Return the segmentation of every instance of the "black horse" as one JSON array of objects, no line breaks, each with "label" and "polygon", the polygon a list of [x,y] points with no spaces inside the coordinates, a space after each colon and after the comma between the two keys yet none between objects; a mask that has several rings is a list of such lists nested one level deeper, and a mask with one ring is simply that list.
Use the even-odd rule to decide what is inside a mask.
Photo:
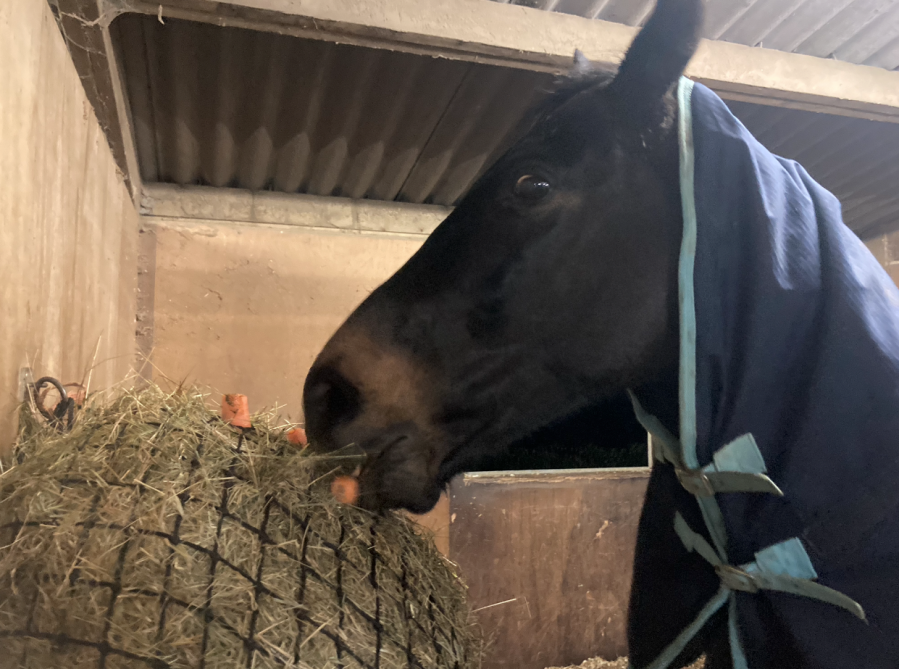
[{"label": "black horse", "polygon": [[[356,443],[368,456],[360,474],[361,506],[374,510],[401,508],[423,513],[431,508],[450,479],[554,423],[630,391],[670,434],[682,434],[684,314],[682,245],[687,227],[682,191],[684,140],[678,82],[699,41],[702,0],[661,0],[615,75],[593,70],[579,58],[570,77],[536,112],[530,129],[483,177],[403,268],[365,300],[323,349],[307,378],[304,394],[307,428],[315,444],[329,450]],[[899,617],[889,603],[899,598],[899,546],[895,540],[899,454],[893,444],[899,429],[899,318],[856,332],[852,320],[866,309],[854,293],[841,302],[841,285],[860,281],[880,307],[899,298],[883,276],[855,276],[849,265],[867,266],[848,230],[829,216],[833,203],[801,170],[767,156],[747,159],[737,180],[776,172],[802,195],[783,197],[785,212],[809,211],[826,221],[807,248],[779,232],[776,242],[799,258],[775,254],[769,265],[739,258],[726,264],[727,249],[760,248],[776,214],[749,189],[731,202],[722,229],[747,212],[760,212],[759,220],[724,231],[712,261],[701,237],[696,277],[722,276],[722,295],[698,312],[705,329],[726,332],[714,354],[706,354],[711,336],[703,330],[698,366],[701,465],[710,461],[716,448],[748,431],[758,440],[778,495],[728,495],[701,471],[674,457],[654,466],[639,531],[629,618],[631,665],[648,668],[717,593],[741,592],[707,618],[669,665],[682,667],[704,652],[712,669],[740,666],[732,638],[741,634],[750,669],[827,669],[854,665],[883,669],[899,666]],[[772,594],[771,584],[750,576],[760,550],[794,538],[804,541],[822,580],[860,601],[868,613],[869,626],[836,607],[792,595]],[[721,142],[754,142],[704,93],[699,100],[724,128]],[[719,499],[730,535],[718,552],[733,559],[716,565],[714,523],[709,520],[709,499]],[[748,331],[775,306],[778,324],[745,343],[732,333]],[[866,480],[866,492],[828,500],[852,482]],[[770,285],[787,297],[759,298],[750,287]],[[697,150],[715,158],[725,152],[697,136]],[[841,368],[828,362],[841,357],[840,346],[857,356]],[[846,427],[866,420],[885,429]],[[816,444],[837,450],[816,458]],[[747,411],[759,424],[744,426]],[[727,275],[722,264],[739,266]]]}]

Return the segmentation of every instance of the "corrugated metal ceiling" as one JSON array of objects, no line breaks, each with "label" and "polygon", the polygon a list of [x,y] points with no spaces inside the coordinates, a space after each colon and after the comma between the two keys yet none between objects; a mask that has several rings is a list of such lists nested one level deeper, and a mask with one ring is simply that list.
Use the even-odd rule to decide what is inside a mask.
[{"label": "corrugated metal ceiling", "polygon": [[[125,14],[113,23],[112,32],[123,66],[143,181],[192,184],[449,205],[456,203],[483,169],[505,145],[526,110],[551,82],[548,74],[408,54],[169,19],[163,26],[153,17]],[[768,148],[803,163],[813,176],[843,199],[848,223],[861,233],[899,227],[899,125],[733,102],[733,110]]]},{"label": "corrugated metal ceiling", "polygon": [[[892,70],[899,69],[899,0],[706,0],[706,38],[815,56],[874,66]],[[600,19],[634,26],[643,24],[656,0],[492,0],[499,2]]]},{"label": "corrugated metal ceiling", "polygon": [[549,79],[550,75],[476,64],[176,20],[161,24],[152,17],[129,15],[118,18],[112,27],[123,61],[143,181],[168,182],[415,202],[453,203],[463,194]]}]

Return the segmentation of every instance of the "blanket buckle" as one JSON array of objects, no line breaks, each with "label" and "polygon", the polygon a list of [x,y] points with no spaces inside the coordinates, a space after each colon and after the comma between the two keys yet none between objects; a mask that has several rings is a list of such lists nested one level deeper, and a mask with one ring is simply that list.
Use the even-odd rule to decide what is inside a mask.
[{"label": "blanket buckle", "polygon": [[678,479],[684,489],[694,496],[707,497],[711,497],[715,495],[715,488],[706,473],[699,469],[693,469],[678,467],[674,469]]},{"label": "blanket buckle", "polygon": [[752,594],[757,593],[760,589],[757,581],[752,574],[733,566],[725,564],[715,565],[715,570],[724,586],[730,590],[744,592]]}]

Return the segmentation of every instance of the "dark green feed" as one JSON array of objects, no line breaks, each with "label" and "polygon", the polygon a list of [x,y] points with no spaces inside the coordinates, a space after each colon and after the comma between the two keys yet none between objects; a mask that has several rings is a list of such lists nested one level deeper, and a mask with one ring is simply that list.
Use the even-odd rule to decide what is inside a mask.
[{"label": "dark green feed", "polygon": [[495,460],[487,462],[483,468],[486,471],[548,470],[571,469],[584,469],[647,466],[647,444],[643,442],[624,447],[589,444],[577,450],[560,445],[553,449],[545,449],[523,447],[510,452]]},{"label": "dark green feed", "polygon": [[647,466],[648,460],[646,433],[636,420],[631,404],[625,394],[605,402],[591,406],[512,445],[506,452],[479,463],[481,471],[580,469]]},{"label": "dark green feed", "polygon": [[227,425],[206,407],[203,395],[191,392],[168,394],[155,388],[85,408],[71,433],[65,435],[27,421],[15,453],[19,462],[0,475],[0,669],[277,668],[317,669],[466,668],[479,666],[481,644],[471,621],[465,590],[453,568],[411,522],[397,513],[381,518],[335,503],[328,491],[330,465],[289,444],[283,431],[257,416],[253,429],[243,432]]}]

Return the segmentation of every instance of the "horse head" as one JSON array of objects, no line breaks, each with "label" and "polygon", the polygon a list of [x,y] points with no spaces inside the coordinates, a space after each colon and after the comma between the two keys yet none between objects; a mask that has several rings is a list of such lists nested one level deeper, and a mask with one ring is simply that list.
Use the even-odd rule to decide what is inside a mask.
[{"label": "horse head", "polygon": [[355,310],[322,350],[308,376],[303,394],[307,430],[318,447],[330,450],[354,444],[368,456],[360,474],[361,505],[371,509],[400,508],[422,513],[433,506],[449,479],[541,428],[622,391],[652,384],[677,365],[677,261],[682,230],[674,88],[696,48],[701,24],[701,0],[661,0],[615,74],[592,70],[579,56],[571,74],[535,112],[528,130],[480,179],[417,253]]}]

